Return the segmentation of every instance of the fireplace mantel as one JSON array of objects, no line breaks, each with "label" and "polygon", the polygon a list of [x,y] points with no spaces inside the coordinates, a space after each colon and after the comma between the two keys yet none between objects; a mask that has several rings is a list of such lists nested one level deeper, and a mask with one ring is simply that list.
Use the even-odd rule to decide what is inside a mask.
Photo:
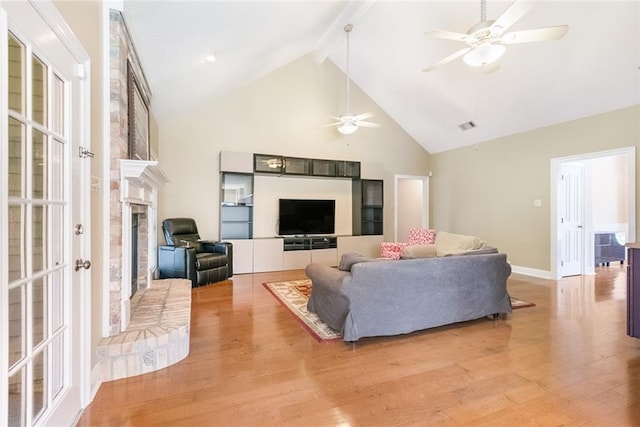
[{"label": "fireplace mantel", "polygon": [[132,253],[131,240],[131,223],[132,211],[136,205],[146,206],[147,234],[147,241],[145,245],[147,249],[146,270],[146,283],[150,284],[157,268],[157,204],[159,188],[165,184],[170,182],[157,161],[149,161],[120,159],[120,175],[121,227],[117,234],[121,249],[121,260],[120,291],[117,297],[119,301],[113,305],[118,307],[119,315],[113,317],[119,320],[118,324],[110,324],[110,336],[125,331],[130,321],[131,271],[131,259]]},{"label": "fireplace mantel", "polygon": [[121,191],[121,201],[124,202],[149,205],[153,203],[153,193],[161,186],[170,182],[164,172],[160,167],[158,161],[149,161],[120,159],[120,166],[122,186]]}]

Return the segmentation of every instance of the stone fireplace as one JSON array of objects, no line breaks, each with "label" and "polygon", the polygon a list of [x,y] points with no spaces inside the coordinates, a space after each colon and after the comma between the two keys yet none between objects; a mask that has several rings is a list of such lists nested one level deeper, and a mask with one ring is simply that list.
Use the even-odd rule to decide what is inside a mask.
[{"label": "stone fireplace", "polygon": [[[159,187],[169,181],[156,161],[122,160],[120,162],[120,171],[121,225],[112,229],[120,238],[111,238],[111,252],[121,253],[119,266],[113,264],[111,270],[110,332],[114,335],[126,330],[131,317],[132,282],[136,282],[138,291],[147,289],[153,278],[157,269],[157,200]],[[135,215],[137,219],[136,236],[133,235],[132,221]],[[132,268],[135,264],[137,268],[136,278],[132,277]],[[136,247],[134,252],[134,242]]]}]

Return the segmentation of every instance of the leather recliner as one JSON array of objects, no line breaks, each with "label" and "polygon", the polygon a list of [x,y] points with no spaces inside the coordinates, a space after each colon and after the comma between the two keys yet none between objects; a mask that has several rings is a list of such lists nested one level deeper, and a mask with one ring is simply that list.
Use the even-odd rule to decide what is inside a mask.
[{"label": "leather recliner", "polygon": [[162,224],[166,245],[159,246],[159,266],[160,278],[183,278],[190,279],[192,283],[192,288],[224,280],[233,276],[233,247],[231,243],[201,240],[194,220],[190,218],[170,218],[164,220]]}]

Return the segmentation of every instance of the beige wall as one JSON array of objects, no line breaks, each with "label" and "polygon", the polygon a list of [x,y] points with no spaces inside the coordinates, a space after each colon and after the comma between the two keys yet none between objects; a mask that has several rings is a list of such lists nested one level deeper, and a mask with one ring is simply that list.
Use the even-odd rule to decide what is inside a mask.
[{"label": "beige wall", "polygon": [[[358,112],[372,111],[376,115],[370,120],[383,125],[377,129],[361,129],[349,137],[343,137],[333,128],[321,127],[332,121],[329,116],[344,113],[345,95],[345,76],[331,61],[317,64],[308,57],[303,57],[223,97],[193,109],[186,109],[177,117],[159,118],[160,136],[159,152],[160,164],[172,182],[161,190],[159,205],[159,218],[178,216],[195,217],[202,237],[215,238],[219,237],[219,154],[221,150],[333,159],[353,160],[382,163],[384,168],[385,188],[385,235],[391,240],[393,233],[393,174],[424,175],[429,165],[429,154],[420,146],[356,86],[352,85],[351,109]],[[277,195],[278,189],[274,184],[272,197]],[[297,178],[280,178],[290,180]]]},{"label": "beige wall", "polygon": [[[104,103],[102,99],[102,66],[103,68],[101,41],[102,23],[102,3],[93,1],[62,1],[56,0],[55,4],[91,58],[91,151],[96,154],[91,160],[91,175],[100,179],[104,176],[103,167],[103,154],[105,150],[102,134],[103,130],[103,107]],[[103,286],[104,246],[102,230],[107,219],[104,213],[103,192],[109,189],[108,183],[101,182],[100,188],[96,187],[92,189],[91,200],[91,240],[92,320],[91,367],[95,366],[96,360],[96,348],[102,336],[103,317],[102,319]]]},{"label": "beige wall", "polygon": [[[459,233],[477,235],[507,254],[514,265],[550,272],[550,160],[554,158],[640,145],[640,106],[628,108],[540,129],[438,154],[432,156],[431,203],[431,223],[436,229]],[[533,207],[536,199],[542,200],[542,207]]]},{"label": "beige wall", "polygon": [[625,156],[608,156],[601,158],[593,159],[585,162],[587,173],[590,178],[588,188],[591,192],[591,222],[596,230],[607,231],[613,225],[628,223],[628,183],[627,179],[628,171],[627,162]]}]

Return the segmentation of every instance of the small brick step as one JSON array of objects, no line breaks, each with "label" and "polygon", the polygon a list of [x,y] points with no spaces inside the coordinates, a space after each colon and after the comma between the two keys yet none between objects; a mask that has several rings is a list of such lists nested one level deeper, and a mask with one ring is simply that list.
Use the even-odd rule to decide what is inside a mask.
[{"label": "small brick step", "polygon": [[109,381],[138,375],[161,369],[176,363],[186,357],[189,352],[189,337],[191,302],[191,281],[183,279],[166,279],[153,281],[150,288],[137,292],[131,302],[132,312],[130,324],[127,330],[118,335],[102,339],[98,347],[98,356],[102,381]]}]

